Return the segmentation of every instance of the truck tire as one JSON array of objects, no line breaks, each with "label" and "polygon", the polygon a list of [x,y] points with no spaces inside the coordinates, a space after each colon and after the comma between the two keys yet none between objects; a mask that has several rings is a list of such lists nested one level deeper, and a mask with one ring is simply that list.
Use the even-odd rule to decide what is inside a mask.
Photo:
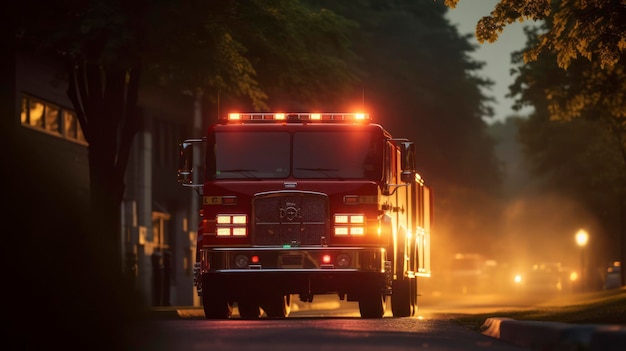
[{"label": "truck tire", "polygon": [[[410,294],[411,312],[411,316],[417,315],[418,303],[418,278],[417,276],[410,280]],[[411,267],[413,267],[413,271],[419,271],[419,265],[416,261],[419,259],[420,255],[419,249],[420,245],[417,241],[413,241],[413,251]]]},{"label": "truck tire", "polygon": [[266,314],[268,318],[283,318],[287,317],[290,313],[291,305],[291,295],[287,294],[288,295],[278,295],[272,296],[265,298],[262,304],[262,307]]},{"label": "truck tire", "polygon": [[202,299],[204,312],[207,319],[227,319],[231,317],[232,313],[232,303],[228,301],[228,300],[224,294],[213,292],[209,289],[202,289]]},{"label": "truck tire", "polygon": [[391,297],[391,301],[392,313],[394,317],[408,317],[412,315],[413,307],[413,300],[415,300],[411,298],[411,285],[412,280],[406,279],[401,279],[393,282],[393,288]]},{"label": "truck tire", "polygon": [[261,314],[259,304],[254,301],[248,300],[241,300],[237,302],[238,306],[239,314],[242,319],[258,319]]},{"label": "truck tire", "polygon": [[360,314],[362,318],[383,318],[385,311],[385,298],[379,290],[375,292],[367,293],[360,297],[358,301],[359,305]]},{"label": "truck tire", "polygon": [[417,283],[417,279],[412,279],[410,280],[411,292],[411,316],[413,316],[417,315],[418,305],[418,296]]}]

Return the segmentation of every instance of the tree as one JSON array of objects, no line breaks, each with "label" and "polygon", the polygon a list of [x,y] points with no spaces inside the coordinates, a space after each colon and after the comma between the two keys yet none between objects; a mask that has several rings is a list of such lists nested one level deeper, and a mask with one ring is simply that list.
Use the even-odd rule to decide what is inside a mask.
[{"label": "tree", "polygon": [[[541,34],[534,46],[527,51],[525,55],[526,61],[536,60],[537,56],[544,51],[552,51],[556,53],[556,57],[559,67],[566,69],[579,55],[590,61],[600,61],[600,68],[607,68],[615,65],[621,60],[621,55],[626,47],[626,5],[620,0],[570,0],[560,1],[538,0],[521,1],[515,0],[500,0],[491,13],[478,21],[476,29],[476,36],[479,43],[496,41],[506,25],[519,21],[531,20],[540,21],[549,17],[553,19],[553,24],[546,32]],[[447,6],[454,8],[460,0],[444,0]]]},{"label": "tree", "polygon": [[[593,214],[597,223],[593,224],[594,244],[599,257],[595,261],[602,265],[620,253],[616,244],[621,241],[623,224],[620,219],[624,217],[622,205],[626,170],[621,154],[623,148],[606,124],[607,118],[578,118],[567,121],[551,119],[546,91],[558,86],[575,85],[585,66],[575,62],[565,71],[556,64],[553,54],[545,53],[539,56],[537,60],[522,65],[521,53],[518,53],[514,61],[520,64],[518,70],[519,74],[510,90],[519,96],[519,103],[535,106],[535,112],[526,119],[519,121],[519,140],[523,146],[527,163],[535,179],[540,179],[539,185],[542,192],[557,192],[575,200],[586,208],[587,212]],[[536,37],[535,30],[526,29],[530,45]],[[598,110],[597,114],[602,116],[602,111]],[[579,228],[571,228],[571,233]]]},{"label": "tree", "polygon": [[[506,25],[518,21],[530,20],[542,23],[541,30],[536,33],[536,40],[528,47],[523,56],[525,63],[536,61],[542,53],[551,54],[559,67],[567,71],[573,65],[578,66],[567,85],[553,85],[545,93],[551,119],[568,121],[579,117],[590,118],[604,118],[615,138],[623,145],[622,158],[626,162],[626,76],[623,53],[626,48],[626,5],[622,0],[559,1],[535,0],[529,1],[501,0],[490,14],[480,19],[476,27],[476,37],[480,43],[496,41]],[[444,0],[447,6],[454,8],[459,0]]]},{"label": "tree", "polygon": [[[587,153],[594,151],[594,157],[587,157],[584,161],[597,165],[598,159],[613,163],[601,165],[602,177],[610,180],[610,186],[604,193],[608,199],[615,193],[618,199],[611,206],[618,208],[617,218],[621,241],[621,260],[626,263],[626,204],[626,132],[626,69],[623,54],[626,47],[626,5],[622,0],[558,1],[536,0],[529,1],[501,0],[490,14],[484,17],[477,23],[476,36],[480,43],[495,41],[506,25],[518,21],[531,20],[540,23],[540,27],[527,31],[530,41],[523,55],[518,55],[519,76],[512,88],[512,94],[522,96],[515,105],[529,104],[534,105],[538,111],[529,122],[527,130],[521,133],[528,144],[533,138],[532,134],[540,130],[530,128],[533,119],[544,117],[555,122],[572,122],[579,119],[593,123],[593,131],[600,127],[601,144],[616,152],[607,153],[587,143]],[[454,8],[459,0],[444,0],[447,6]],[[533,157],[537,161],[541,153],[536,148]],[[622,283],[626,285],[626,274],[622,271]],[[598,182],[597,168],[592,178]],[[569,127],[570,132],[577,130],[573,125]],[[550,168],[544,168],[542,173],[546,174]],[[539,123],[544,131],[547,125]]]},{"label": "tree", "polygon": [[[268,65],[268,60],[280,58],[276,63],[292,68],[278,76],[277,80],[285,86],[295,79],[302,80],[292,93],[303,99],[310,98],[315,88],[311,76],[301,72],[340,71],[345,73],[337,76],[336,87],[344,87],[352,78],[342,58],[350,55],[343,34],[349,24],[327,11],[313,11],[296,1],[285,0],[273,1],[153,1],[149,0],[127,1],[100,0],[78,1],[51,1],[44,7],[38,1],[19,2],[15,30],[16,45],[19,49],[44,51],[62,57],[67,65],[68,93],[89,146],[90,205],[94,234],[101,242],[104,250],[111,253],[121,273],[121,250],[117,244],[119,240],[120,206],[124,192],[124,176],[133,139],[139,128],[141,112],[137,104],[140,88],[152,85],[167,87],[173,94],[202,94],[213,99],[221,93],[247,100],[246,106],[256,110],[268,109],[267,85],[277,82],[264,75],[257,74],[259,66]],[[325,31],[314,40],[327,43],[334,49],[321,52],[284,52],[282,44],[298,43],[301,38],[310,39],[309,29],[317,25]]]}]

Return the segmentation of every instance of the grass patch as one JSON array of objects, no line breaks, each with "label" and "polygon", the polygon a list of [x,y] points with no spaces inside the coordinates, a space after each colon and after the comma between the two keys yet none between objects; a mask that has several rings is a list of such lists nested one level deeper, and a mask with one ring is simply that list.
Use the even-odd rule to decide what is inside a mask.
[{"label": "grass patch", "polygon": [[618,289],[572,296],[567,298],[551,301],[522,310],[494,312],[481,314],[461,314],[454,317],[458,323],[478,331],[488,317],[506,317],[519,320],[547,321],[580,324],[617,324],[626,325],[626,288]]}]

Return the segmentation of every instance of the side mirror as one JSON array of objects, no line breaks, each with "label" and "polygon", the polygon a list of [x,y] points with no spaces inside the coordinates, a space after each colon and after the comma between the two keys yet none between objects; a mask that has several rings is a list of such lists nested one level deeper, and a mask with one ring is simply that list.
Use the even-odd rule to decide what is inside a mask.
[{"label": "side mirror", "polygon": [[415,181],[416,170],[415,163],[415,146],[413,142],[407,141],[402,141],[399,145],[401,153],[401,181],[408,183]]},{"label": "side mirror", "polygon": [[182,184],[191,184],[193,181],[193,147],[194,141],[190,140],[186,140],[179,145],[179,163],[177,181]]}]

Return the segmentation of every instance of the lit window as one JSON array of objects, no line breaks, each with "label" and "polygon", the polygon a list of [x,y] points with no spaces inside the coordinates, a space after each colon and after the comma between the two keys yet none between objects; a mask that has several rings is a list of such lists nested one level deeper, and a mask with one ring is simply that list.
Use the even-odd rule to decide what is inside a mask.
[{"label": "lit window", "polygon": [[63,118],[64,134],[67,138],[72,139],[78,140],[84,142],[86,141],[83,133],[75,113],[73,111],[63,110]]},{"label": "lit window", "polygon": [[29,124],[34,127],[42,128],[43,130],[44,124],[44,113],[45,107],[43,103],[37,101],[31,100],[29,107]]},{"label": "lit window", "polygon": [[57,133],[61,134],[60,127],[60,119],[59,108],[55,106],[51,105],[46,105],[45,110],[45,129],[50,132]]},{"label": "lit window", "polygon": [[75,113],[68,109],[31,97],[27,95],[23,95],[21,99],[21,107],[20,120],[22,124],[56,134],[64,138],[87,143]]}]

